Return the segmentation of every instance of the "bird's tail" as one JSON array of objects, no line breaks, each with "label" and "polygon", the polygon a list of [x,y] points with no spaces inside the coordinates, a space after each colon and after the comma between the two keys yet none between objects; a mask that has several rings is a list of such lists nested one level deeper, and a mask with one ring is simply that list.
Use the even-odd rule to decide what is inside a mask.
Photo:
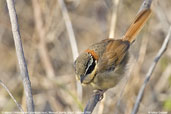
[{"label": "bird's tail", "polygon": [[144,10],[138,13],[135,19],[128,29],[126,33],[125,34],[122,39],[124,40],[122,41],[129,41],[131,43],[134,41],[136,36],[140,31],[143,27],[146,22],[150,16],[151,12],[151,9],[146,9],[148,10]]}]

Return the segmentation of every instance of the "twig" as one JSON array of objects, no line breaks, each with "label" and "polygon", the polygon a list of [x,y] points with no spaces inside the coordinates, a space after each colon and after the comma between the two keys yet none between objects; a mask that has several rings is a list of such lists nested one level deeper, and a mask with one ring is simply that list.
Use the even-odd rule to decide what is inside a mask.
[{"label": "twig", "polygon": [[166,50],[170,39],[171,31],[171,25],[168,32],[168,33],[162,45],[162,46],[154,59],[153,63],[151,65],[147,74],[146,75],[143,85],[142,85],[137,97],[136,102],[133,109],[132,114],[136,114],[138,110],[140,102],[141,102],[144,92],[146,86],[149,81],[154,70],[156,66],[156,65],[158,62],[160,58]]},{"label": "twig", "polygon": [[152,1],[153,0],[144,0],[144,1],[141,6],[137,14],[144,10],[149,9],[150,9]]},{"label": "twig", "polygon": [[104,92],[102,93],[103,92],[98,90],[94,93],[96,94],[92,96],[88,102],[85,109],[84,110],[84,114],[91,114],[93,111],[97,103],[100,101],[102,96]]},{"label": "twig", "polygon": [[67,30],[69,35],[69,39],[71,44],[71,47],[74,61],[78,56],[78,50],[76,40],[73,29],[70,18],[68,12],[68,11],[65,4],[63,0],[58,0],[59,4],[60,7],[62,12],[66,27]]},{"label": "twig", "polygon": [[46,73],[49,78],[51,78],[55,77],[55,72],[52,65],[47,52],[48,52],[46,46],[45,38],[46,34],[46,33],[45,29],[43,25],[42,14],[40,6],[38,2],[38,0],[32,0],[33,7],[34,11],[34,15],[36,28],[37,31],[40,39],[39,47],[39,51],[41,56],[41,60],[45,69]]},{"label": "twig", "polygon": [[2,86],[8,93],[14,102],[17,106],[20,111],[24,113],[24,111],[21,106],[16,100],[12,94],[4,83],[0,80],[0,83]]},{"label": "twig", "polygon": [[9,14],[11,23],[13,36],[15,44],[17,56],[19,65],[20,71],[22,78],[25,92],[27,105],[27,111],[30,112],[34,112],[34,104],[33,100],[31,87],[31,83],[29,79],[29,76],[27,66],[24,55],[24,51],[23,50],[21,38],[20,34],[19,27],[17,19],[17,16],[14,4],[14,0],[6,0],[8,9],[9,10]]},{"label": "twig", "polygon": [[[62,12],[66,27],[66,29],[67,29],[70,42],[73,56],[73,58],[75,61],[78,56],[78,50],[76,40],[73,29],[70,18],[68,12],[68,11],[65,4],[63,0],[58,0],[59,4],[60,7]],[[80,100],[82,100],[82,87],[79,81],[78,80],[76,86],[77,84],[77,94]]]},{"label": "twig", "polygon": [[114,38],[115,34],[116,23],[117,19],[117,12],[118,8],[119,0],[113,0],[114,5],[113,6],[112,16],[110,29],[109,38]]}]

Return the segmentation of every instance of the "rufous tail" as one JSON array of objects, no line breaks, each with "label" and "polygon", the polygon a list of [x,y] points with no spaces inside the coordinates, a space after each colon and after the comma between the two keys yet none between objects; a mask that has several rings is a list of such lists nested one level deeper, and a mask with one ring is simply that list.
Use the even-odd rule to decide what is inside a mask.
[{"label": "rufous tail", "polygon": [[151,9],[147,9],[145,10],[144,10],[138,13],[135,19],[128,29],[126,33],[123,37],[122,39],[125,41],[129,41],[131,43],[135,40],[136,36],[140,31],[143,27],[146,22],[150,16],[151,12]]}]

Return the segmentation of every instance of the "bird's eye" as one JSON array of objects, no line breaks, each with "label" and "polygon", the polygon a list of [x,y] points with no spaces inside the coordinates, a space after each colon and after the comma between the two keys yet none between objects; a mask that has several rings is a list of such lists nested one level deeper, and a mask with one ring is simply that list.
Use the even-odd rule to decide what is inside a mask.
[{"label": "bird's eye", "polygon": [[86,66],[87,66],[86,69],[85,75],[86,73],[86,75],[91,73],[94,69],[96,64],[95,60],[91,55],[91,57],[88,62]]}]

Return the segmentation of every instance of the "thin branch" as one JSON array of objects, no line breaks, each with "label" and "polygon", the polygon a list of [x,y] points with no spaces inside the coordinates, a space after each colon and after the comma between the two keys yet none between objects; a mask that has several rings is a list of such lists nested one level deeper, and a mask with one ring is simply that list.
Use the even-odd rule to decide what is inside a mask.
[{"label": "thin branch", "polygon": [[14,102],[17,106],[20,111],[24,113],[24,111],[21,106],[16,100],[12,94],[4,83],[0,80],[0,83],[2,87],[6,90]]},{"label": "thin branch", "polygon": [[144,1],[141,6],[137,14],[144,10],[149,9],[150,9],[152,1],[153,0],[144,0]]},{"label": "thin branch", "polygon": [[[58,0],[59,4],[60,7],[62,12],[66,27],[66,29],[67,29],[70,42],[73,56],[73,58],[75,61],[78,56],[78,50],[76,40],[73,29],[71,21],[69,16],[68,11],[65,4],[63,0]],[[78,80],[76,86],[77,84],[77,94],[80,100],[82,100],[82,87],[80,82]]]},{"label": "thin branch", "polygon": [[91,114],[93,111],[98,102],[100,101],[103,96],[103,93],[106,91],[101,91],[97,90],[94,95],[90,98],[84,110],[84,114]]},{"label": "thin branch", "polygon": [[66,27],[66,28],[68,32],[69,39],[71,44],[71,47],[74,61],[78,56],[78,50],[76,40],[73,29],[71,21],[69,16],[68,11],[65,4],[63,0],[58,0],[59,4],[60,7],[62,12]]},{"label": "thin branch", "polygon": [[14,4],[14,0],[6,0],[8,9],[9,11],[9,15],[11,23],[12,31],[15,44],[17,56],[19,65],[20,71],[22,78],[25,92],[27,105],[27,111],[30,112],[34,112],[34,105],[32,93],[31,87],[31,83],[29,79],[29,76],[27,66],[24,55],[24,51],[23,50],[21,38],[19,28],[17,17],[17,16]]},{"label": "thin branch", "polygon": [[110,29],[109,38],[114,38],[115,34],[116,23],[117,19],[117,12],[118,8],[119,0],[113,0],[114,5],[113,6],[112,16]]},{"label": "thin branch", "polygon": [[46,75],[50,78],[56,77],[55,76],[55,72],[50,60],[49,56],[48,55],[48,51],[47,51],[45,39],[46,33],[45,29],[43,25],[42,14],[39,2],[37,1],[39,0],[32,0],[34,14],[35,22],[36,29],[38,33],[40,39],[39,48],[39,52],[41,56],[41,60],[45,69]]},{"label": "thin branch", "polygon": [[146,86],[149,81],[154,70],[160,58],[166,50],[170,39],[171,31],[171,25],[168,32],[168,33],[162,45],[162,46],[154,59],[153,63],[151,65],[147,74],[146,75],[143,85],[141,87],[137,97],[136,102],[133,109],[132,114],[136,114],[138,110],[140,102],[141,102],[144,92]]}]

